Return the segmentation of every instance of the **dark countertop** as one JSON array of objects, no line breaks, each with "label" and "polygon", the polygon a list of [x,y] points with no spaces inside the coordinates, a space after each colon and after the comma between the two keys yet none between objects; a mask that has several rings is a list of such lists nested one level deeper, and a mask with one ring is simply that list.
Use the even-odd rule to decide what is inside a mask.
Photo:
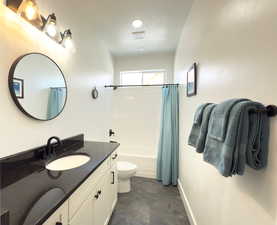
[{"label": "dark countertop", "polygon": [[[71,194],[94,172],[96,168],[100,166],[103,161],[108,158],[111,154],[119,145],[119,143],[89,142],[76,142],[75,145],[69,146],[55,157],[60,157],[60,156],[72,153],[85,153],[91,156],[91,160],[86,164],[80,167],[66,171],[58,172],[49,171],[45,169],[45,164],[50,160],[40,159],[38,152],[45,148],[44,146],[34,150],[0,160],[1,176],[1,207],[8,210],[10,220],[8,224],[1,224],[4,225],[39,225],[46,221],[49,216],[65,201],[66,201]],[[43,214],[33,216],[27,220],[33,222],[24,223],[30,210],[34,205],[43,196],[45,204],[42,202],[39,207],[43,207]]]}]

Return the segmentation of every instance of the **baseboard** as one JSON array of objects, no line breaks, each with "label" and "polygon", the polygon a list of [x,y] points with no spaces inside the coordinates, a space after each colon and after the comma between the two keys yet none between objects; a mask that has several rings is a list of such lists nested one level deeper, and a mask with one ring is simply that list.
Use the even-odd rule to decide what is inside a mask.
[{"label": "baseboard", "polygon": [[113,203],[112,208],[112,213],[114,211],[117,204],[118,199]]},{"label": "baseboard", "polygon": [[149,172],[150,173],[144,172],[139,172],[134,176],[139,177],[148,178],[155,179],[156,177],[157,176],[153,173]]},{"label": "baseboard", "polygon": [[189,219],[191,225],[197,225],[196,219],[195,218],[191,207],[187,197],[184,191],[182,184],[181,183],[179,179],[178,181],[178,188],[183,202]]}]

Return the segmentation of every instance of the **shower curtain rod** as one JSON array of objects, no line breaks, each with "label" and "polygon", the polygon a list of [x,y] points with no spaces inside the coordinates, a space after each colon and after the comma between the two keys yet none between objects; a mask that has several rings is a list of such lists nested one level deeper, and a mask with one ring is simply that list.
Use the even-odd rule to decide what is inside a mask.
[{"label": "shower curtain rod", "polygon": [[108,88],[113,88],[115,91],[117,88],[126,87],[142,87],[157,86],[168,86],[177,85],[177,86],[180,84],[176,83],[178,84],[173,84],[167,83],[165,84],[159,84],[143,85],[106,85],[103,87]]}]

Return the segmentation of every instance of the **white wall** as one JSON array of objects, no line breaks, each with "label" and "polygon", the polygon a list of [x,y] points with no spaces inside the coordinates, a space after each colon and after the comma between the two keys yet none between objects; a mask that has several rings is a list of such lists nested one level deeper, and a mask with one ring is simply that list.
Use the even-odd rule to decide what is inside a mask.
[{"label": "white wall", "polygon": [[[156,171],[156,161],[160,131],[161,98],[161,87],[139,87],[137,88],[120,88],[113,92],[113,100],[112,127],[116,133],[114,139],[121,143],[119,150],[121,160],[127,160],[138,165],[139,169],[138,176],[155,177]],[[119,84],[119,77],[120,71],[141,70],[164,69],[168,70],[169,77],[168,82],[172,79],[174,55],[171,53],[165,53],[163,54],[156,54],[132,56],[120,57],[115,57],[115,79]]]},{"label": "white wall", "polygon": [[171,82],[173,78],[174,52],[168,52],[166,53],[160,53],[142,54],[127,56],[120,56],[114,57],[115,82],[117,84],[121,83],[120,82],[120,72],[125,71],[147,70],[164,69],[167,71],[167,82]]},{"label": "white wall", "polygon": [[[1,36],[0,49],[0,87],[1,91],[0,100],[0,107],[1,111],[0,122],[1,126],[0,133],[1,148],[0,153],[0,157],[6,156],[15,153],[44,144],[50,136],[56,135],[62,138],[74,135],[81,133],[85,134],[86,139],[93,140],[107,140],[107,131],[111,124],[110,116],[111,96],[111,90],[102,88],[104,84],[113,82],[113,64],[111,56],[94,29],[94,25],[91,22],[89,31],[84,24],[86,20],[79,10],[75,10],[77,2],[69,2],[65,0],[58,1],[50,0],[48,1],[40,1],[41,5],[41,10],[45,13],[55,12],[59,20],[59,24],[63,27],[69,27],[72,29],[75,48],[75,52],[67,50],[58,45],[36,29],[17,17],[8,9],[4,5],[0,4],[0,32]],[[65,110],[58,118],[48,122],[42,122],[30,119],[24,115],[18,110],[10,96],[8,88],[8,73],[11,65],[16,58],[30,52],[40,52],[49,56],[59,65],[65,74],[69,89],[68,101]],[[96,100],[92,100],[91,95],[92,86],[99,85],[100,93],[100,97]]]},{"label": "white wall", "polygon": [[259,101],[265,104],[276,104],[277,94],[276,90],[277,78],[276,72],[277,68],[276,60],[277,56],[277,22],[276,18],[277,10],[277,2],[273,0],[262,1],[258,0],[231,0],[195,0],[182,34],[176,56],[175,69],[175,80],[185,83],[187,70],[194,61],[199,62],[198,95],[190,98],[185,97],[185,91],[183,87],[180,116],[181,120],[180,141],[180,179],[186,196],[189,202],[197,224],[202,225],[210,224],[215,225],[275,225],[277,221],[277,154],[276,150],[277,144],[277,122],[276,118],[271,119],[271,131],[269,161],[268,167],[262,171],[255,171],[248,168],[244,176],[239,176],[228,178],[221,177],[216,169],[202,160],[202,155],[195,152],[193,148],[187,145],[188,136],[192,125],[193,115],[198,105],[205,102],[217,102],[236,97],[244,97]]}]

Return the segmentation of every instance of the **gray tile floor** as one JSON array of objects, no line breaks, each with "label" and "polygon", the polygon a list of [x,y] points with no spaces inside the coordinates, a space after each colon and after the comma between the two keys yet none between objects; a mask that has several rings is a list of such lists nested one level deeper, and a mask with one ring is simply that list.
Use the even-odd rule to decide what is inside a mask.
[{"label": "gray tile floor", "polygon": [[110,222],[109,225],[190,225],[181,199],[177,187],[164,187],[158,182],[152,179],[134,177],[132,180],[132,190],[130,193],[124,194],[119,195],[118,203],[116,207]]}]

